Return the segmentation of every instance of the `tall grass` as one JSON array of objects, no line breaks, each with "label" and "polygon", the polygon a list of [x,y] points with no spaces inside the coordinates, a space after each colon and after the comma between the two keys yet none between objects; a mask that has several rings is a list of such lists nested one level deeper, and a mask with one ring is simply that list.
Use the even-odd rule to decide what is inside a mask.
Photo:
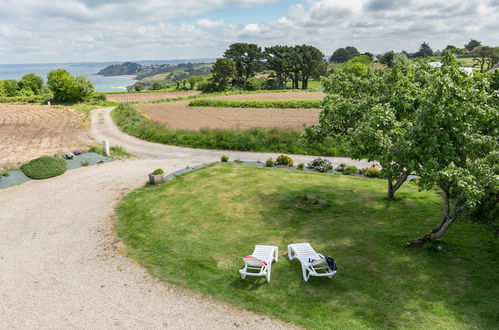
[{"label": "tall grass", "polygon": [[242,101],[219,100],[207,99],[202,99],[198,100],[190,101],[189,106],[200,107],[223,107],[246,108],[279,108],[302,109],[317,109],[321,108],[322,104],[322,100],[287,100],[265,101],[256,100]]},{"label": "tall grass", "polygon": [[333,138],[328,138],[322,143],[307,143],[302,137],[303,131],[272,128],[254,128],[247,130],[209,129],[202,129],[198,131],[171,129],[162,124],[153,122],[139,113],[130,104],[121,104],[112,111],[112,118],[120,129],[126,133],[148,141],[193,148],[231,150],[240,151],[273,152],[330,156],[341,156],[347,154],[344,146]]}]

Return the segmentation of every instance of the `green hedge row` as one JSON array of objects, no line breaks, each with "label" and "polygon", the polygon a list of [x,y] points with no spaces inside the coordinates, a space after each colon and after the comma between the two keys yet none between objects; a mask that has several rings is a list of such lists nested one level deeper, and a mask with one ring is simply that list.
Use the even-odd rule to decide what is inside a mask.
[{"label": "green hedge row", "polygon": [[197,100],[194,100],[189,103],[189,106],[198,107],[222,107],[245,108],[281,108],[304,109],[317,109],[322,107],[322,100],[287,100],[265,101],[256,100],[240,101],[221,100],[205,99],[201,99]]},{"label": "green hedge row", "polygon": [[333,138],[329,137],[322,143],[308,143],[302,139],[303,131],[279,129],[254,128],[248,130],[202,129],[198,131],[171,129],[159,123],[154,123],[139,113],[130,104],[121,104],[113,110],[112,115],[114,121],[122,131],[134,136],[148,141],[193,148],[226,150],[245,151],[287,153],[292,154],[304,154],[330,156],[342,156],[347,154],[344,146]]},{"label": "green hedge row", "polygon": [[42,95],[24,96],[4,97],[0,97],[0,103],[47,103],[47,101],[51,100],[53,96],[54,95],[48,94],[46,95]]}]

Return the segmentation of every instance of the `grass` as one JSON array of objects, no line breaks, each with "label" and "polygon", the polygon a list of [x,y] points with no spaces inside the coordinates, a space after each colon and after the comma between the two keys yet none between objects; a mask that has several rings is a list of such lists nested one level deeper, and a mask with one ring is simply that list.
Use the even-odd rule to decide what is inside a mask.
[{"label": "grass", "polygon": [[67,166],[65,161],[61,158],[51,157],[47,156],[43,156],[26,163],[21,166],[21,170],[30,178],[35,179],[45,179],[54,177],[58,176],[62,174],[67,170]]},{"label": "grass", "polygon": [[346,155],[345,147],[331,136],[322,143],[308,143],[301,139],[303,132],[298,130],[255,128],[247,130],[203,129],[196,131],[172,129],[162,124],[153,122],[139,113],[129,104],[121,104],[113,110],[111,114],[114,121],[120,129],[126,133],[148,141],[193,148],[229,150],[264,152],[271,152],[333,156]]},{"label": "grass", "polygon": [[198,100],[190,101],[189,106],[198,107],[222,107],[245,108],[281,108],[304,109],[320,109],[322,106],[322,100],[288,100],[266,101],[235,101],[221,100],[203,99]]},{"label": "grass", "polygon": [[[178,177],[159,186],[146,186],[124,197],[117,207],[118,220],[116,230],[126,245],[128,255],[146,267],[150,273],[164,281],[193,290],[256,312],[271,315],[307,328],[338,329],[395,328],[442,329],[496,328],[499,323],[499,286],[498,282],[499,242],[490,225],[472,223],[466,218],[457,220],[444,238],[444,249],[406,249],[403,244],[435,225],[441,214],[441,200],[433,192],[418,192],[416,185],[406,184],[397,193],[400,199],[392,202],[385,200],[386,181],[355,177],[252,167],[236,164],[219,163]],[[307,284],[303,281],[298,261],[289,262],[284,256],[287,244],[308,241],[320,252],[334,257],[338,264],[338,274],[332,279],[311,278]],[[273,265],[271,283],[253,279],[241,280],[236,271],[242,266],[242,256],[251,253],[255,244],[271,244],[280,247],[279,261]],[[325,208],[306,207],[306,194],[313,194],[328,202]]]},{"label": "grass", "polygon": [[[136,157],[132,154],[126,151],[123,147],[119,146],[111,146],[109,149],[111,158],[118,159],[118,160],[123,159],[133,158]],[[93,152],[98,153],[105,156],[104,152],[101,146],[91,146],[87,151],[89,152]]]}]

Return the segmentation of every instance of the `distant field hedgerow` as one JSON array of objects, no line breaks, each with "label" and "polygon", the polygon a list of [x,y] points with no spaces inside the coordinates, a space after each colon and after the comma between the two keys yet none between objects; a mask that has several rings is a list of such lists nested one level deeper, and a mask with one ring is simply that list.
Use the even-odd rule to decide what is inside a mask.
[{"label": "distant field hedgerow", "polygon": [[189,106],[198,107],[223,107],[246,108],[277,108],[300,109],[317,109],[321,108],[322,104],[322,100],[286,100],[264,101],[247,100],[243,101],[220,100],[206,99],[200,99],[198,100],[194,100],[189,103]]},{"label": "distant field hedgerow", "polygon": [[254,128],[246,130],[211,129],[202,129],[198,131],[171,129],[162,124],[153,122],[138,112],[130,104],[121,104],[112,111],[112,118],[119,128],[126,133],[148,141],[193,148],[229,150],[240,151],[273,152],[296,154],[304,154],[328,156],[342,156],[347,154],[344,146],[331,137],[320,143],[306,143],[302,137],[303,131],[272,128]]}]

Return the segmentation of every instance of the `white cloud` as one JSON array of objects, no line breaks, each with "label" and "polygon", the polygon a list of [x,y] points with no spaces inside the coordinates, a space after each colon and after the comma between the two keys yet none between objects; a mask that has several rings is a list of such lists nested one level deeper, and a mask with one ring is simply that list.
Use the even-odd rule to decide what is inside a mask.
[{"label": "white cloud", "polygon": [[[294,4],[287,4],[285,0],[141,0],[1,0],[0,5],[0,63],[21,62],[90,61],[215,57],[220,56],[229,44],[236,41],[251,42],[264,46],[279,44],[312,44],[330,55],[336,48],[352,45],[362,50],[377,53],[392,49],[399,50],[415,51],[421,42],[426,41],[435,49],[450,44],[461,46],[472,38],[480,40],[486,44],[498,45],[499,11],[499,0],[465,0],[451,2],[446,0],[354,0],[350,1],[330,0],[302,0]],[[245,23],[238,21],[248,9],[258,6],[264,6],[272,1],[289,7],[283,16],[271,21],[245,17]],[[234,10],[221,18],[216,13],[230,10]]]}]

